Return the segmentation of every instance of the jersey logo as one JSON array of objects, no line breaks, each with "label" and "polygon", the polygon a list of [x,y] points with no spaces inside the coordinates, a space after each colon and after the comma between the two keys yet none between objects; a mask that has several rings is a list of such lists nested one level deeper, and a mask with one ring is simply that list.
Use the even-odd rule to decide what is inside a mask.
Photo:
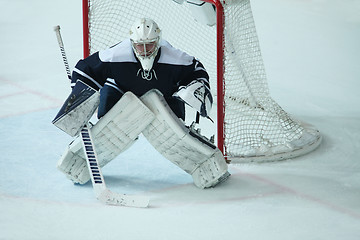
[{"label": "jersey logo", "polygon": [[198,87],[194,92],[194,95],[199,101],[204,102],[205,98],[205,87],[203,86]]},{"label": "jersey logo", "polygon": [[137,73],[137,76],[139,76],[139,73],[143,79],[149,81],[150,81],[154,78],[153,77],[157,80],[158,79],[154,69],[152,69],[149,71],[141,69],[139,69]]}]

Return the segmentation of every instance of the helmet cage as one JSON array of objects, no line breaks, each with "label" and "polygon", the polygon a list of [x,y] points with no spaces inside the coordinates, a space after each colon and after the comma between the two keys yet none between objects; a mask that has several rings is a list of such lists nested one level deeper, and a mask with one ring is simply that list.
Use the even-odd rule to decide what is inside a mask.
[{"label": "helmet cage", "polygon": [[158,51],[159,47],[159,36],[158,38],[149,40],[141,41],[137,41],[131,40],[132,46],[133,49],[137,57],[142,58],[150,58],[156,55]]}]

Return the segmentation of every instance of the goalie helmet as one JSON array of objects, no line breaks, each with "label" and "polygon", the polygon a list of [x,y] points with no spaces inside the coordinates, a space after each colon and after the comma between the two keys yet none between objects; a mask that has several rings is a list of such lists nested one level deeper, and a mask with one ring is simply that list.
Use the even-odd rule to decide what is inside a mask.
[{"label": "goalie helmet", "polygon": [[137,20],[131,28],[130,33],[130,38],[134,52],[141,64],[143,69],[146,71],[150,71],[153,65],[153,63],[159,49],[160,35],[161,31],[158,26],[156,22],[150,19],[144,18]]}]

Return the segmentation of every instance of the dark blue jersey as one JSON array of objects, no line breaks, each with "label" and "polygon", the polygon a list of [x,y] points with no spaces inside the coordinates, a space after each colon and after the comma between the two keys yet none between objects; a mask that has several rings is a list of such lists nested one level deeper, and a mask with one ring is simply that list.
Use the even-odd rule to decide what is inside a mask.
[{"label": "dark blue jersey", "polygon": [[184,118],[184,104],[180,101],[172,96],[181,86],[185,86],[195,80],[203,82],[209,87],[209,76],[201,63],[193,57],[173,47],[167,41],[161,41],[160,48],[150,72],[144,72],[132,49],[129,38],[111,48],[95,53],[87,58],[78,62],[73,72],[72,81],[74,83],[79,79],[96,89],[101,89],[102,87],[111,88],[110,92],[114,95],[117,91],[120,97],[124,92],[131,91],[136,95],[141,96],[148,91],[152,89],[157,89],[161,92],[171,108],[178,117]]}]

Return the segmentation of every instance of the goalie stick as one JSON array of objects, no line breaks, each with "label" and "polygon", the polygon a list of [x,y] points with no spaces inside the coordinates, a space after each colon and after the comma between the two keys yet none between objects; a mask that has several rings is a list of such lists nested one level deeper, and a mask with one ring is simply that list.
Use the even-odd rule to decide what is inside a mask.
[{"label": "goalie stick", "polygon": [[[147,207],[149,204],[149,199],[144,196],[138,196],[115,193],[107,189],[102,173],[100,169],[92,138],[89,128],[89,124],[87,122],[84,127],[81,129],[80,134],[82,141],[84,151],[88,168],[90,175],[93,187],[96,197],[100,202],[111,205],[123,206],[134,207]],[[62,39],[60,32],[60,26],[57,26],[53,28],[56,33],[63,60],[67,73],[68,78],[71,79],[70,70],[67,59]]]},{"label": "goalie stick", "polygon": [[86,124],[82,129],[80,133],[82,139],[83,147],[86,159],[87,164],[90,174],[94,190],[98,200],[103,203],[111,205],[116,205],[134,207],[147,207],[149,203],[148,198],[141,196],[127,196],[129,195],[115,193],[106,188],[105,182],[99,166],[96,154],[88,124]]},{"label": "goalie stick", "polygon": [[62,56],[63,61],[66,69],[68,79],[71,81],[71,73],[67,58],[65,51],[63,41],[60,32],[60,26],[58,25],[54,27],[54,30],[56,33],[57,38],[60,49]]}]

